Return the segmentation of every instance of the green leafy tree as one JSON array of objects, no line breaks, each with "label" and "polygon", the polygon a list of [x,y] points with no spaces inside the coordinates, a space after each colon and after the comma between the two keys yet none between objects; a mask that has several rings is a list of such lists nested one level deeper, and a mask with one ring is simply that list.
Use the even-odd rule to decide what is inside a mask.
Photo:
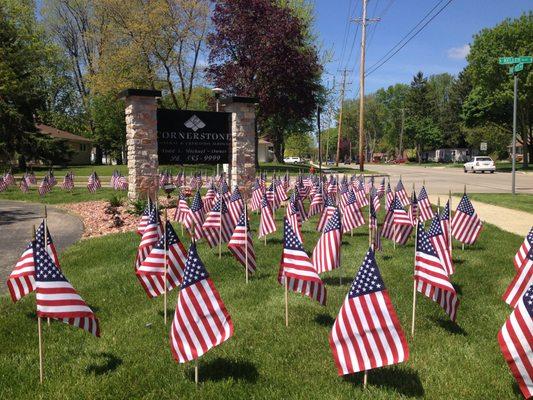
[{"label": "green leafy tree", "polygon": [[[515,19],[507,19],[494,27],[481,30],[474,38],[467,60],[468,64],[465,72],[473,86],[463,106],[463,116],[468,127],[480,127],[490,125],[508,133],[508,145],[511,141],[513,102],[513,79],[507,73],[507,66],[498,65],[498,58],[504,56],[514,56],[533,55],[533,12],[530,11]],[[523,71],[519,73],[518,128],[518,141],[528,149],[530,162],[533,158],[533,69],[530,65],[526,65]],[[524,164],[528,159],[524,157]]]},{"label": "green leafy tree", "polygon": [[421,154],[425,149],[439,146],[442,142],[442,134],[438,127],[434,118],[435,112],[435,103],[430,94],[427,79],[424,77],[422,72],[418,72],[413,78],[406,100],[406,110],[405,133],[409,143],[415,148],[418,162],[421,163]]}]

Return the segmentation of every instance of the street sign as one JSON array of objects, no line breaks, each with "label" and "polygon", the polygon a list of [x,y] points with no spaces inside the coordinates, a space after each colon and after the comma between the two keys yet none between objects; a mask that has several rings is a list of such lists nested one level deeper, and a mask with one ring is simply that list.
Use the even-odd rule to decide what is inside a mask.
[{"label": "street sign", "polygon": [[501,65],[510,64],[514,64],[515,62],[515,58],[513,57],[500,57],[499,60],[499,64]]},{"label": "street sign", "polygon": [[524,66],[524,64],[523,63],[519,63],[514,66],[514,72],[518,72],[523,70]]},{"label": "street sign", "polygon": [[481,142],[480,145],[480,150],[483,151],[487,151],[487,142]]},{"label": "street sign", "polygon": [[533,56],[522,56],[520,57],[500,57],[499,60],[499,64],[502,65],[512,64],[525,63],[530,64],[528,63],[533,63]]}]

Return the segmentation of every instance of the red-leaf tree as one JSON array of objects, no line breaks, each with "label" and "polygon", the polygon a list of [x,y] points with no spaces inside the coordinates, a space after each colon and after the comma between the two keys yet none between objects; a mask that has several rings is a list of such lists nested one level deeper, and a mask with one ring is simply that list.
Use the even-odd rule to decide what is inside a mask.
[{"label": "red-leaf tree", "polygon": [[306,37],[307,28],[302,20],[298,18],[290,8],[281,5],[275,0],[215,0],[212,19],[214,31],[208,35],[209,59],[208,78],[217,86],[222,87],[229,94],[257,97],[259,101],[258,120],[262,131],[272,140],[277,161],[283,162],[284,139],[286,134],[299,130],[308,129],[322,92],[320,82],[322,70],[316,49]]}]

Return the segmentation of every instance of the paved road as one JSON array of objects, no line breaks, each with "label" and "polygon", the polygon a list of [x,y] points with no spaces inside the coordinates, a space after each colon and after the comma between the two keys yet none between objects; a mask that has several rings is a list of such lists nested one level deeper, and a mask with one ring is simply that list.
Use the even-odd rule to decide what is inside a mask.
[{"label": "paved road", "polygon": [[[369,164],[367,168],[371,170],[390,175],[391,179],[391,187],[401,175],[405,188],[411,190],[413,182],[418,190],[424,181],[429,193],[434,194],[448,194],[449,189],[454,193],[458,193],[462,192],[466,183],[468,192],[485,193],[510,193],[511,189],[511,173],[497,173],[492,174],[470,173],[465,174],[461,168],[431,167],[401,165]],[[524,193],[533,194],[533,174],[516,173],[516,187],[518,193]]]},{"label": "paved road", "polygon": [[[39,204],[4,200],[0,200],[0,294],[7,294],[7,288],[5,282],[15,263],[31,237],[32,226],[40,224],[43,213],[43,206]],[[62,250],[74,243],[80,239],[83,231],[83,225],[80,219],[70,214],[66,214],[63,210],[53,207],[48,207],[48,225],[58,251]]]}]

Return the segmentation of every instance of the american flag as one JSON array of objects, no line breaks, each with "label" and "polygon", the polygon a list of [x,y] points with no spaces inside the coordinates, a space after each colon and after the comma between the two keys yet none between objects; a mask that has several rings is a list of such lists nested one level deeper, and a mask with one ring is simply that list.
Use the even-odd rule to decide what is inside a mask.
[{"label": "american flag", "polygon": [[264,194],[262,199],[261,206],[261,211],[259,228],[258,237],[260,238],[265,236],[276,231],[276,227],[273,215],[273,212],[267,200],[266,194]]},{"label": "american flag", "polygon": [[377,193],[379,198],[383,197],[385,193],[385,178],[382,178],[382,180],[378,189],[378,193]]},{"label": "american flag", "polygon": [[260,209],[261,205],[262,193],[262,189],[258,179],[256,179],[252,186],[252,191],[251,202],[250,206],[252,211],[257,211]]},{"label": "american flag", "polygon": [[338,208],[329,219],[324,230],[321,235],[313,251],[312,260],[314,266],[318,274],[332,270],[340,267],[341,255],[342,232],[341,227],[341,217]]},{"label": "american flag", "polygon": [[377,211],[375,212],[379,211],[380,207],[381,207],[380,198],[378,194],[378,192],[373,186],[370,191],[370,198],[374,208]]},{"label": "american flag", "polygon": [[187,257],[186,250],[174,230],[170,221],[166,221],[166,225],[165,232],[153,247],[148,255],[142,262],[136,273],[149,298],[157,297],[165,292],[165,250],[166,248],[167,291],[171,290],[175,287],[179,286],[183,279],[185,264]]},{"label": "american flag", "polygon": [[55,187],[53,186],[57,185],[57,179],[56,179],[52,170],[49,170],[48,173],[48,180],[51,187]]},{"label": "american flag", "polygon": [[423,222],[427,221],[433,218],[434,213],[431,207],[431,204],[428,197],[427,192],[424,186],[422,186],[418,198],[419,208],[420,220]]},{"label": "american flag", "polygon": [[[446,241],[448,248],[450,248],[450,244],[451,240],[450,218],[450,202],[448,201],[442,211],[440,215],[440,219],[442,228]],[[451,253],[451,249],[450,249],[450,253]]]},{"label": "american flag", "polygon": [[286,211],[286,217],[290,224],[293,230],[302,244],[303,242],[303,237],[301,232],[302,220],[297,204],[293,201],[291,196],[291,200],[287,206]]},{"label": "american flag", "polygon": [[194,196],[189,212],[184,221],[185,226],[191,233],[194,225],[194,236],[196,239],[200,239],[202,235],[202,227],[205,220],[204,204],[201,197],[199,189]]},{"label": "american flag", "polygon": [[231,195],[228,184],[227,183],[225,179],[222,179],[220,184],[219,193],[223,198],[226,203],[230,200]]},{"label": "american flag", "polygon": [[351,187],[348,192],[347,201],[342,214],[342,221],[343,233],[346,233],[360,226],[364,225],[365,222],[362,213],[359,208],[356,197]]},{"label": "american flag", "polygon": [[391,210],[387,212],[382,228],[381,232],[381,236],[393,241],[397,243],[402,245],[406,244],[411,234],[413,227],[411,224],[407,225],[397,225],[393,223],[394,220],[392,208]]},{"label": "american flag", "polygon": [[419,211],[418,201],[416,195],[417,194],[413,191],[412,195],[411,204],[408,211],[408,215],[412,226],[416,226],[418,218],[419,218],[419,214],[418,209]]},{"label": "american flag", "polygon": [[533,248],[530,248],[526,257],[520,269],[516,274],[514,278],[506,290],[503,296],[503,300],[512,307],[514,308],[529,286],[533,284]]},{"label": "american flag", "polygon": [[336,207],[332,198],[330,195],[326,195],[325,204],[324,208],[317,226],[317,231],[322,232],[328,220],[334,212],[336,209]]},{"label": "american flag", "polygon": [[415,269],[414,278],[417,284],[417,291],[423,294],[433,301],[439,304],[450,317],[451,321],[455,321],[457,310],[459,303],[456,291],[450,281],[449,277],[443,264],[428,235],[420,222],[417,229],[417,238],[415,260]]},{"label": "american flag", "polygon": [[233,229],[232,221],[225,202],[223,198],[220,196],[212,210],[207,215],[204,223],[202,227],[203,231],[203,235],[206,239],[210,247],[216,247],[222,238],[221,243],[227,243],[230,239]]},{"label": "american flag", "polygon": [[33,171],[26,173],[27,179],[31,185],[32,183],[34,186],[37,182],[36,177]]},{"label": "american flag", "polygon": [[4,178],[5,177],[0,176],[0,192],[5,191],[8,187],[8,185]]},{"label": "american flag", "polygon": [[239,262],[246,268],[246,255],[247,253],[248,269],[249,273],[254,273],[256,269],[256,258],[252,236],[250,231],[249,222],[245,211],[243,211],[228,244],[228,248]]},{"label": "american flag", "polygon": [[520,299],[517,305],[498,333],[498,341],[503,355],[523,395],[527,399],[533,397],[533,291],[533,286],[532,284]]},{"label": "american flag", "polygon": [[356,197],[360,208],[368,205],[368,200],[362,180],[358,180],[358,187],[355,192]]},{"label": "american flag", "polygon": [[333,196],[335,196],[338,190],[337,184],[337,180],[331,174],[329,184],[327,188],[327,191],[328,195]]},{"label": "american flag", "polygon": [[[158,211],[155,207],[151,207],[148,219],[143,231],[140,244],[139,243],[135,264],[135,272],[139,268],[144,260],[150,253],[154,245],[156,245],[160,238],[162,234],[161,228],[161,224]],[[139,277],[142,285],[142,277]]]},{"label": "american flag", "polygon": [[395,196],[391,189],[390,185],[390,181],[387,185],[386,195],[385,208],[386,211],[389,211],[390,208]]},{"label": "american flag", "polygon": [[266,191],[266,196],[270,206],[272,210],[276,210],[279,208],[279,204],[274,187],[273,182]]},{"label": "american flag", "polygon": [[38,188],[39,195],[42,196],[46,195],[51,189],[51,185],[49,184],[48,177],[46,176],[44,176]]},{"label": "american flag", "polygon": [[37,317],[47,317],[57,319],[74,326],[81,328],[98,337],[100,336],[99,325],[98,321],[93,312],[69,282],[55,263],[50,256],[43,245],[37,241],[34,241],[33,251],[35,262],[35,280],[37,311]]},{"label": "american flag", "polygon": [[405,210],[397,195],[396,195],[392,204],[393,220],[394,225],[412,225],[412,221],[411,217]]},{"label": "american flag", "polygon": [[430,239],[432,244],[440,259],[445,270],[448,275],[452,275],[455,271],[455,270],[447,243],[445,234],[442,228],[442,224],[439,215],[435,214],[430,226],[428,233]]},{"label": "american flag", "polygon": [[298,191],[295,187],[294,189],[291,200],[297,204],[302,220],[302,221],[306,221],[308,218],[308,216],[304,206],[303,201]]},{"label": "american flag", "polygon": [[308,217],[310,217],[315,215],[321,213],[324,205],[324,199],[323,194],[322,187],[317,185],[318,186],[314,195],[311,201],[310,207],[308,213]]},{"label": "american flag", "polygon": [[329,336],[329,341],[333,356],[339,375],[345,375],[380,367],[399,363],[407,360],[409,356],[409,348],[397,316],[386,289],[377,264],[373,250],[369,249],[344,301]]},{"label": "american flag", "polygon": [[275,182],[275,185],[276,195],[280,203],[286,201],[288,198],[287,192],[282,183],[281,180],[277,179]]},{"label": "american flag", "polygon": [[326,305],[326,289],[324,285],[302,245],[295,234],[286,218],[284,218],[284,227],[283,249],[278,276],[278,282],[282,285],[286,285],[289,290],[299,293],[312,299],[318,301],[321,305]]},{"label": "american flag", "polygon": [[377,214],[372,202],[371,201],[370,206],[369,215],[369,228],[372,233],[373,242],[373,246],[374,251],[381,251],[382,247],[381,236],[379,231],[378,220]]},{"label": "american flag", "polygon": [[348,200],[349,193],[348,193],[351,188],[349,188],[347,183],[345,182],[341,182],[339,193],[339,198],[340,202],[339,206],[342,211],[343,211],[346,204]]},{"label": "american flag", "polygon": [[[35,278],[34,280],[35,270],[34,255],[33,250],[34,240],[28,244],[28,245],[18,260],[13,270],[9,276],[7,281],[7,285],[13,302],[20,300],[21,298],[35,290]],[[51,236],[47,229],[47,234],[46,247],[55,264],[59,267],[57,252]],[[35,240],[41,247],[45,247],[44,222],[42,222],[36,232]]]},{"label": "american flag", "polygon": [[408,195],[402,182],[401,177],[397,184],[396,189],[396,194],[398,197],[401,203],[404,207],[410,204],[409,196]]},{"label": "american flag", "polygon": [[208,188],[203,200],[204,209],[205,213],[208,213],[212,208],[214,204],[214,200],[216,197],[216,189],[213,182],[212,181],[210,185]]},{"label": "american flag", "polygon": [[101,184],[98,176],[96,172],[94,172],[88,177],[87,189],[92,193],[96,192],[97,190],[101,188]]},{"label": "american flag", "polygon": [[15,184],[15,180],[13,175],[10,170],[6,174],[5,172],[3,179],[5,183],[9,186],[9,185],[13,185]]},{"label": "american flag", "polygon": [[122,175],[121,175],[116,179],[114,189],[117,190],[128,190],[128,182],[126,177]]},{"label": "american flag", "polygon": [[177,207],[175,211],[174,217],[174,221],[176,221],[182,224],[185,224],[190,213],[190,209],[187,200],[187,198],[183,190],[180,193]]},{"label": "american flag", "polygon": [[473,244],[479,236],[482,227],[482,223],[475,211],[467,195],[464,194],[457,208],[451,223],[452,233],[453,237],[459,241],[466,244]]},{"label": "american flag", "polygon": [[20,182],[19,188],[23,193],[27,193],[29,189],[26,181],[23,177]]},{"label": "american flag", "polygon": [[152,206],[150,200],[148,199],[141,217],[137,226],[137,233],[142,236],[145,228],[150,217]]},{"label": "american flag", "polygon": [[516,271],[519,271],[524,263],[525,260],[529,251],[533,246],[533,226],[530,231],[526,237],[515,255],[513,260],[514,266]]},{"label": "american flag", "polygon": [[62,189],[65,190],[69,191],[73,189],[74,189],[74,176],[72,172],[67,172],[64,177],[61,186]]},{"label": "american flag", "polygon": [[233,323],[204,265],[197,252],[196,244],[192,243],[189,250],[185,268],[184,279],[181,285],[170,334],[170,344],[172,355],[177,362],[183,363],[197,359],[212,348],[228,340],[233,334]]},{"label": "american flag", "polygon": [[244,208],[244,203],[239,189],[236,185],[230,198],[228,209],[232,219],[233,227],[237,224],[238,220],[239,220]]}]

